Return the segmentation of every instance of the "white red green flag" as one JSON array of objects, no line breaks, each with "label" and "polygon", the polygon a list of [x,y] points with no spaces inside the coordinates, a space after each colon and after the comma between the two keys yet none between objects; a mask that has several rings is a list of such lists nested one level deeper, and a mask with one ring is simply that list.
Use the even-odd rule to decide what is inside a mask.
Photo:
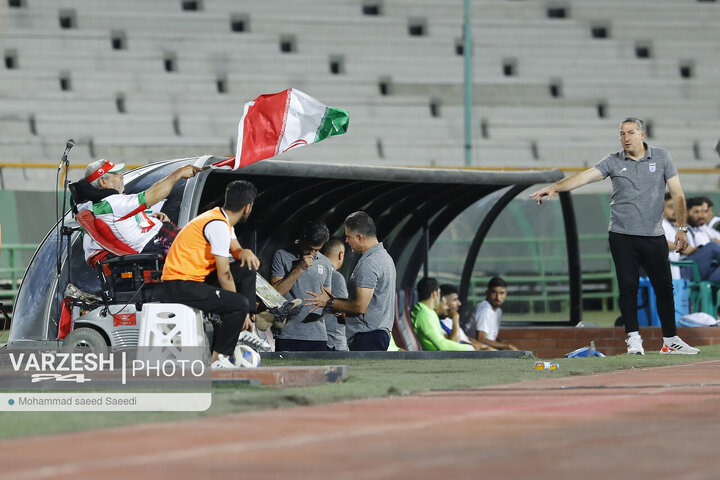
[{"label": "white red green flag", "polygon": [[261,95],[254,100],[245,104],[243,117],[239,123],[236,156],[213,164],[214,168],[238,169],[255,162],[281,154],[291,149],[318,142],[330,136],[346,134],[349,123],[349,113],[344,109],[328,107],[302,91],[292,88],[275,94]]}]

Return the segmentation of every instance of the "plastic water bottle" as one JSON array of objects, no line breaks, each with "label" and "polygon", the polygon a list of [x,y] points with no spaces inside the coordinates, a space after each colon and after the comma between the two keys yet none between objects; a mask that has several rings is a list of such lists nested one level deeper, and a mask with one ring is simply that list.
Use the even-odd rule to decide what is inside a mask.
[{"label": "plastic water bottle", "polygon": [[553,363],[544,361],[536,361],[534,364],[534,369],[537,370],[555,370],[559,368],[559,366],[557,363]]}]

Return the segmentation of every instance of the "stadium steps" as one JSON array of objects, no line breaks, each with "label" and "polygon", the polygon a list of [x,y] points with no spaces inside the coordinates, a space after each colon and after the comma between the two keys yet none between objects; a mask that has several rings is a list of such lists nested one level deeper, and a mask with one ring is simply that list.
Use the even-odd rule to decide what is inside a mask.
[{"label": "stadium steps", "polygon": [[[183,11],[180,0],[130,0],[120,3],[108,0],[24,1],[21,9],[2,5],[3,32],[0,49],[17,52],[15,69],[0,69],[1,158],[40,163],[55,162],[57,143],[70,136],[80,141],[72,157],[122,155],[122,161],[204,153],[230,153],[243,104],[258,95],[295,86],[329,105],[347,108],[351,113],[351,131],[342,140],[286,154],[299,159],[393,164],[464,165],[463,58],[455,50],[462,37],[462,2],[419,0],[382,1],[380,16],[363,15],[361,2],[332,2],[321,0],[282,3],[282,16],[276,1],[202,2],[200,11]],[[567,1],[567,19],[548,19],[547,9],[555,5],[542,1],[475,0],[472,4],[474,89],[473,131],[476,164],[514,167],[583,166],[616,149],[616,121],[630,114],[651,120],[654,132],[651,143],[670,148],[679,166],[714,166],[720,107],[720,92],[715,88],[720,71],[716,58],[718,4],[691,0],[639,0],[629,5],[618,0]],[[59,23],[60,11],[74,11],[76,28],[62,29]],[[294,36],[296,53],[280,53],[279,42],[284,35]],[[636,59],[635,47],[647,41],[652,50],[652,59]],[[343,73],[332,75],[328,62],[334,54],[343,58]],[[243,14],[248,21],[245,32],[232,32],[231,19]],[[111,38],[117,31],[125,35],[125,50],[113,50]],[[591,29],[598,24],[608,26],[609,38],[593,39]],[[410,36],[408,26],[418,20],[425,24],[424,36]],[[628,89],[627,80],[606,74],[619,70],[639,80]],[[167,54],[175,55],[177,71],[163,71]],[[508,59],[516,62],[514,75],[505,77],[502,66]],[[60,74],[69,73],[72,89],[60,91]],[[692,78],[681,78],[680,66],[692,65]],[[389,80],[389,94],[380,94],[379,81]],[[559,81],[559,95],[551,95],[551,86]],[[430,115],[430,102],[439,107],[436,117]],[[118,112],[118,97],[123,101],[126,113]],[[226,91],[218,92],[218,80]]]}]

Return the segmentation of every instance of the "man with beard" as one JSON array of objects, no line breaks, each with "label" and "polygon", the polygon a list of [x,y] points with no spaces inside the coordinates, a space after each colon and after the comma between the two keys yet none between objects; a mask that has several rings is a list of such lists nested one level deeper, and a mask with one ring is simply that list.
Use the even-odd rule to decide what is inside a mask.
[{"label": "man with beard", "polygon": [[451,340],[464,344],[470,344],[477,350],[497,350],[489,346],[472,338],[468,337],[460,325],[460,315],[459,311],[461,304],[458,294],[458,290],[456,286],[449,284],[441,284],[440,289],[441,301],[436,311],[440,320],[441,327],[445,333],[445,337]]},{"label": "man with beard", "polygon": [[[181,303],[207,312],[220,314],[221,322],[214,332],[211,368],[235,368],[229,358],[233,353],[248,313],[255,310],[255,280],[260,261],[251,250],[242,248],[237,240],[233,226],[245,223],[251,212],[258,189],[250,182],[238,180],[232,182],[227,186],[224,205],[203,213],[188,223],[180,232],[169,250],[162,274],[164,301],[170,303]],[[230,256],[237,260],[231,269]]]},{"label": "man with beard", "polygon": [[687,200],[687,222],[689,226],[688,233],[688,246],[680,252],[687,257],[686,258],[697,263],[701,279],[716,282],[720,282],[720,268],[716,265],[720,258],[720,233],[710,228],[705,224],[707,209],[705,201],[703,197],[694,197]]},{"label": "man with beard", "polygon": [[488,281],[486,292],[486,299],[476,306],[471,318],[469,328],[467,332],[468,336],[475,337],[477,341],[495,349],[502,350],[517,350],[517,348],[511,344],[504,342],[498,337],[502,315],[502,310],[500,307],[505,301],[507,294],[507,286],[505,281],[499,277],[493,277]]},{"label": "man with beard", "polygon": [[714,203],[708,198],[704,196],[701,197],[706,207],[705,224],[710,228],[720,232],[720,216],[714,215]]}]

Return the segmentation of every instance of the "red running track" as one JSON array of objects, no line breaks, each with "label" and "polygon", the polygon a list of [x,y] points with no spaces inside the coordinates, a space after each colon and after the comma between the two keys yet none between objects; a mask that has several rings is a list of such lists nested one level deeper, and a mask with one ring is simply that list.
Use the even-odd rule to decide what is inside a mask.
[{"label": "red running track", "polygon": [[493,387],[376,399],[221,416],[162,424],[147,424],[85,432],[0,441],[0,455],[4,460],[0,479],[90,479],[167,478],[172,480],[203,478],[283,479],[300,478],[325,479],[435,479],[494,478],[567,479],[662,478],[720,479],[720,361],[687,364],[554,379],[551,372],[538,372],[544,379]]}]

